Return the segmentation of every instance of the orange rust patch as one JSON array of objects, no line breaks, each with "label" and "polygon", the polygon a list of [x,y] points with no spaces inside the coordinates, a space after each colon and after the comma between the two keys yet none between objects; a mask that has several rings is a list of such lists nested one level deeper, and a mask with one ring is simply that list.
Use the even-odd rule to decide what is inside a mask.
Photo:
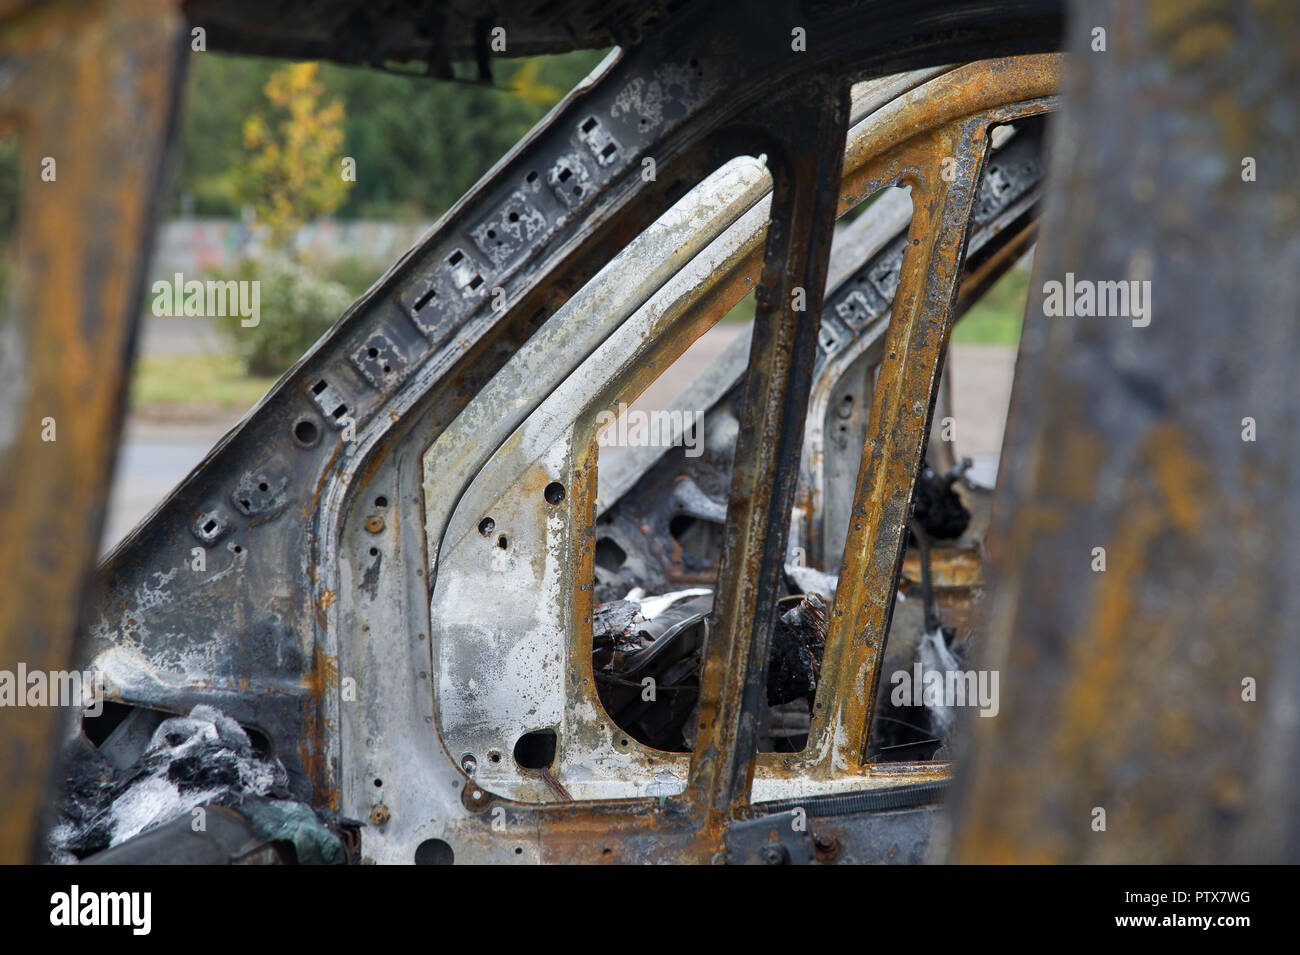
[{"label": "orange rust patch", "polygon": [[325,718],[323,705],[327,694],[334,691],[339,681],[337,659],[316,647],[313,651],[313,664],[305,682],[310,698],[303,701],[302,710],[304,734],[299,741],[299,759],[304,770],[312,782],[314,801],[338,809],[340,794],[334,784],[327,757],[326,735],[330,728],[330,722]]},{"label": "orange rust patch", "polygon": [[1158,490],[1174,524],[1181,533],[1195,534],[1202,524],[1204,500],[1209,492],[1209,479],[1206,471],[1197,457],[1188,452],[1180,430],[1172,422],[1155,426],[1143,444],[1142,452],[1154,474]]}]

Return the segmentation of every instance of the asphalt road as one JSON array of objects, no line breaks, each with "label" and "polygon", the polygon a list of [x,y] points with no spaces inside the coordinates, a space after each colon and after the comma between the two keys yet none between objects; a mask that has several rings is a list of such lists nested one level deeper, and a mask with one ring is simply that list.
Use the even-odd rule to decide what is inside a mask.
[{"label": "asphalt road", "polygon": [[119,453],[101,545],[101,553],[105,554],[160,502],[195,467],[235,420],[227,421],[166,425],[129,418],[124,442]]}]

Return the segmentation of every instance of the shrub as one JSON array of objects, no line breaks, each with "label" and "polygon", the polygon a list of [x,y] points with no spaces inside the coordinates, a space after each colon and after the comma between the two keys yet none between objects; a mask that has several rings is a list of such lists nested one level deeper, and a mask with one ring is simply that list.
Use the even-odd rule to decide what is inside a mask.
[{"label": "shrub", "polygon": [[320,276],[300,263],[278,257],[268,257],[259,261],[245,261],[230,272],[209,277],[224,280],[259,281],[260,322],[255,326],[245,328],[237,318],[219,319],[219,327],[230,341],[248,373],[253,375],[278,376],[300,358],[340,316],[354,299],[341,283]]},{"label": "shrub", "polygon": [[386,263],[377,262],[370,258],[354,255],[345,255],[319,262],[308,260],[307,265],[321,276],[339,284],[344,287],[352,300],[359,299],[385,271]]}]

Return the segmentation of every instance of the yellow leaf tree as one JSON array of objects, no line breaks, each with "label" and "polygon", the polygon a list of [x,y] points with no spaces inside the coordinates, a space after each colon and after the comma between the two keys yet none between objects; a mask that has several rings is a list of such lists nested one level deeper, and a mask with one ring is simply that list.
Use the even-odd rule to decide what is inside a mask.
[{"label": "yellow leaf tree", "polygon": [[344,105],[339,98],[323,104],[324,88],[318,77],[318,63],[291,64],[273,72],[263,90],[269,104],[264,112],[247,117],[243,127],[244,144],[249,153],[247,160],[232,170],[232,191],[239,201],[251,204],[258,219],[270,227],[274,244],[283,245],[309,219],[331,213],[342,204],[352,183],[342,176],[342,156]]},{"label": "yellow leaf tree", "polygon": [[548,108],[560,100],[564,94],[564,90],[542,81],[539,74],[541,61],[537,58],[531,58],[523,61],[511,79],[509,88],[511,94],[534,106]]}]

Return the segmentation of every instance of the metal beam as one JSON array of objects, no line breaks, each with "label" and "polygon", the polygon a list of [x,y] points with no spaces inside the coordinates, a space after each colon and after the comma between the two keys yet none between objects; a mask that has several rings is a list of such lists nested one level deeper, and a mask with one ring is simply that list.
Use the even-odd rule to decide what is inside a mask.
[{"label": "metal beam", "polygon": [[[4,21],[0,45],[5,67],[0,83],[0,108],[20,139],[21,206],[16,245],[18,256],[6,314],[0,325],[0,402],[0,575],[0,670],[54,671],[69,668],[87,583],[94,568],[133,356],[142,279],[180,78],[180,17],[172,4],[156,0],[86,4],[58,3],[29,10]],[[7,709],[0,723],[0,762],[8,782],[0,809],[0,863],[28,859],[43,810],[58,708],[24,706]]]},{"label": "metal beam", "polygon": [[[1294,434],[1300,408],[1294,373],[1300,361],[1300,196],[1294,172],[1300,144],[1300,11],[1288,4],[1132,4],[1110,1],[1076,6],[1065,107],[1057,130],[1048,208],[1018,366],[995,507],[989,667],[1000,670],[1001,708],[996,719],[978,719],[955,822],[953,857],[960,862],[1295,862],[1300,859],[1300,707],[1300,446]],[[1149,281],[1149,312],[1080,317],[1087,304],[1070,294],[1076,317],[1045,315],[1047,281],[1067,284]]]}]

